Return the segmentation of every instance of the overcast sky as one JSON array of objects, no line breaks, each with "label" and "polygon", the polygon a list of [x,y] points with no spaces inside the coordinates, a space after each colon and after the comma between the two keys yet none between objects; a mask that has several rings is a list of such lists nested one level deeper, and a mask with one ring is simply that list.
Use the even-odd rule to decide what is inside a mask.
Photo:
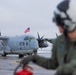
[{"label": "overcast sky", "polygon": [[59,35],[59,32],[55,24],[52,22],[53,14],[54,11],[56,6],[61,0],[0,0],[0,29],[2,33],[2,35],[10,36],[21,35],[25,35],[24,30],[29,27],[30,27],[30,33],[26,33],[28,34],[35,35],[33,36],[37,37],[37,32],[39,32],[41,36],[44,35],[46,36],[44,37],[50,37],[48,38],[55,37],[55,35],[56,31]]}]

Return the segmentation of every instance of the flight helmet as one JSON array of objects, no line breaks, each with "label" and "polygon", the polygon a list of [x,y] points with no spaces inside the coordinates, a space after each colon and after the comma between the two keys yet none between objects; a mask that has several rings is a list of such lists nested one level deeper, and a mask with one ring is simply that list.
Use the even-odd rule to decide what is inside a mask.
[{"label": "flight helmet", "polygon": [[55,11],[54,12],[54,16],[53,21],[57,24],[55,25],[59,25],[63,27],[65,31],[66,29],[67,32],[71,32],[75,30],[76,28],[76,1],[74,0],[64,0],[58,4]]}]

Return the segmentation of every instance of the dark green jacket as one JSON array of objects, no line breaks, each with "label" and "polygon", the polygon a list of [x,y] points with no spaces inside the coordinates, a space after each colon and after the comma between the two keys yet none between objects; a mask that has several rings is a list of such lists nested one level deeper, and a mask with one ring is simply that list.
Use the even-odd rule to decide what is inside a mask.
[{"label": "dark green jacket", "polygon": [[[37,55],[34,56],[33,58],[34,58],[33,62],[45,68],[50,69],[55,69],[59,66],[67,63],[71,63],[71,62],[74,63],[71,61],[74,61],[75,66],[76,64],[76,44],[72,42],[70,42],[68,38],[67,40],[64,36],[65,35],[62,35],[58,37],[53,45],[52,52],[52,57],[51,58],[47,58],[41,57]],[[74,64],[72,64],[72,65],[73,65]]]}]

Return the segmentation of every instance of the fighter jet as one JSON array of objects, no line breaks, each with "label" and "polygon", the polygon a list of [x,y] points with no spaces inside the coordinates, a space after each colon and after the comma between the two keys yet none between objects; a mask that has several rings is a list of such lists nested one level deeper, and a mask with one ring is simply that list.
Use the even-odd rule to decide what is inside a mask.
[{"label": "fighter jet", "polygon": [[16,36],[11,37],[13,36],[10,37],[6,36],[1,36],[1,31],[0,33],[0,55],[5,56],[8,54],[18,54],[20,59],[21,58],[25,55],[28,54],[28,55],[35,54],[36,54],[38,49],[40,48],[44,48],[49,46],[48,45],[46,41],[44,41],[48,39],[43,39],[44,36],[40,37],[38,32],[38,38],[33,37],[35,36],[24,34],[26,35]]}]

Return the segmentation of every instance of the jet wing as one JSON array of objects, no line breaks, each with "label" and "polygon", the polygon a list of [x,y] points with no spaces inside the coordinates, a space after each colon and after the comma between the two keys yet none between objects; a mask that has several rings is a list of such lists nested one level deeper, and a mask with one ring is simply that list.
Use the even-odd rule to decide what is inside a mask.
[{"label": "jet wing", "polygon": [[6,36],[0,36],[0,40],[7,40],[9,38]]}]

